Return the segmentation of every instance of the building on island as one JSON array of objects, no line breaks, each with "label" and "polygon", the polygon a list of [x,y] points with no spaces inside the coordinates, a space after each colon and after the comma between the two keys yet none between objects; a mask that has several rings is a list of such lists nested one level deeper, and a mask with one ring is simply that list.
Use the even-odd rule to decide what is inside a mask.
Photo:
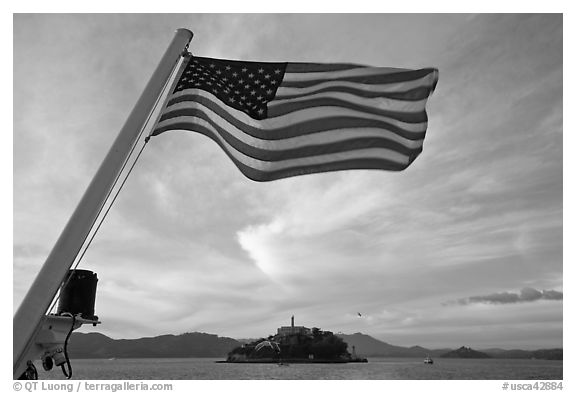
[{"label": "building on island", "polygon": [[312,335],[312,330],[306,327],[302,326],[295,326],[294,323],[294,316],[292,316],[291,319],[291,326],[283,326],[278,328],[277,331],[277,336],[280,337],[288,336],[293,335],[308,335],[306,336]]},{"label": "building on island", "polygon": [[329,331],[324,331],[315,327],[311,329],[304,326],[294,326],[294,316],[292,316],[290,326],[282,326],[277,329],[277,334],[262,338],[233,349],[228,355],[227,362],[270,363],[268,362],[331,363],[366,362],[366,358],[358,358],[353,347],[354,357],[347,350],[347,343]]}]

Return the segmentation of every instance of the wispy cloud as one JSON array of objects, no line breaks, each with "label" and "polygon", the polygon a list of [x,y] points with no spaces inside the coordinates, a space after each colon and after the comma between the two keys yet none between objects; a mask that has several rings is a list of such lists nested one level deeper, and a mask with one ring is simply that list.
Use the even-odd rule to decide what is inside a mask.
[{"label": "wispy cloud", "polygon": [[266,222],[247,226],[237,232],[237,239],[240,245],[264,272],[275,279],[281,279],[285,275],[301,274],[306,272],[314,274],[323,271],[337,270],[349,256],[361,252],[365,244],[358,230],[371,224],[374,213],[386,208],[393,198],[392,184],[385,188],[373,187],[371,176],[358,173],[332,176],[330,184],[310,178],[282,183],[264,198],[278,209],[269,211]]},{"label": "wispy cloud", "polygon": [[464,305],[477,303],[498,304],[507,304],[523,302],[531,302],[539,300],[563,300],[563,293],[555,290],[539,290],[528,287],[522,289],[519,293],[511,292],[503,292],[477,296],[473,296],[466,298],[459,299],[453,302],[449,302],[448,304],[455,304]]}]

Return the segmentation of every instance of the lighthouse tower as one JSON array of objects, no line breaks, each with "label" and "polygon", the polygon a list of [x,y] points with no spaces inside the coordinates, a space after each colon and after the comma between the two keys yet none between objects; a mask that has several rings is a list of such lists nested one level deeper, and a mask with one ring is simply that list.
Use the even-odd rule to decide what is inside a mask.
[{"label": "lighthouse tower", "polygon": [[308,328],[303,326],[295,326],[294,318],[293,314],[291,318],[291,322],[290,326],[283,326],[278,328],[278,330],[277,335],[281,336],[296,335],[298,334],[303,335],[311,335],[311,329]]}]

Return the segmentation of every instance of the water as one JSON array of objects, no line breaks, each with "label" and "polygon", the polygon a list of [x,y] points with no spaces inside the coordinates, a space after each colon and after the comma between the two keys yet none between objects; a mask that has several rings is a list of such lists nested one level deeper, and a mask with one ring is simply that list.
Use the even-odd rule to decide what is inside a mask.
[{"label": "water", "polygon": [[[152,380],[156,379],[173,380],[525,380],[529,379],[546,380],[563,380],[563,361],[511,359],[447,359],[437,358],[432,366],[424,364],[423,359],[407,358],[369,358],[369,363],[323,364],[291,364],[287,366],[279,366],[275,364],[250,364],[214,363],[220,359],[204,358],[165,359],[72,359],[73,379],[100,380]],[[49,372],[44,371],[38,363],[39,379],[64,379],[61,370],[56,368]]]}]

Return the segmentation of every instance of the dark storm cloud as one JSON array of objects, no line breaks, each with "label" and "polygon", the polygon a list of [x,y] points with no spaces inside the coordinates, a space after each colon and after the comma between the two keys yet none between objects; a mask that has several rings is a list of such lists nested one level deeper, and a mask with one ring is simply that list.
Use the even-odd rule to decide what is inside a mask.
[{"label": "dark storm cloud", "polygon": [[475,296],[459,299],[454,302],[446,303],[449,304],[455,304],[464,305],[476,303],[499,304],[507,304],[525,302],[530,302],[540,300],[563,300],[563,293],[555,290],[544,290],[540,291],[536,289],[527,287],[522,289],[520,293],[508,292],[502,292],[485,295]]}]

